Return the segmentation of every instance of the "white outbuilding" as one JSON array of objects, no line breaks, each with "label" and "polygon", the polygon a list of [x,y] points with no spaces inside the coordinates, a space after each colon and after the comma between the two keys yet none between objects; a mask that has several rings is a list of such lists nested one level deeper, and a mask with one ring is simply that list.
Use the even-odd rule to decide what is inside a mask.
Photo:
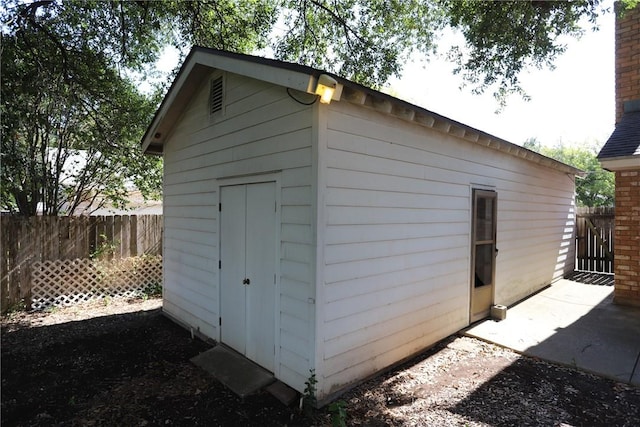
[{"label": "white outbuilding", "polygon": [[328,73],[295,64],[198,47],[190,52],[142,140],[143,152],[164,156],[164,312],[176,321],[232,349],[261,366],[294,389],[302,392],[311,372],[316,372],[318,400],[325,401],[349,386],[420,351],[488,314],[492,305],[511,305],[574,270],[574,177],[581,171],[427,110]]}]

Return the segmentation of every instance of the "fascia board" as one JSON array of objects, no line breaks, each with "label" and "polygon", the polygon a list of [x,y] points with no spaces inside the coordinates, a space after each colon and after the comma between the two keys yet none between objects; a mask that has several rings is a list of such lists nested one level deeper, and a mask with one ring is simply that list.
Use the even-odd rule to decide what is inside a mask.
[{"label": "fascia board", "polygon": [[640,169],[640,155],[635,155],[633,156],[629,156],[609,158],[604,158],[598,159],[603,169],[611,171],[632,170],[636,170]]}]

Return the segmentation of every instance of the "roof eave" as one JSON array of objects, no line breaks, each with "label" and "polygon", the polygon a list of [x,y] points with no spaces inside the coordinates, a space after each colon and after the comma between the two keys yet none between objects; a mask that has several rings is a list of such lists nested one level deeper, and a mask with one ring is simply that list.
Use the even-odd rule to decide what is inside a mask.
[{"label": "roof eave", "polygon": [[637,170],[640,169],[640,155],[636,154],[637,155],[612,157],[598,158],[602,168],[609,171]]},{"label": "roof eave", "polygon": [[579,169],[487,133],[428,110],[358,84],[344,79],[337,79],[344,87],[341,100],[374,109],[386,114],[433,129],[442,133],[449,134],[476,144],[492,148],[510,155],[552,168],[574,176],[584,176],[585,172]]},{"label": "roof eave", "polygon": [[164,141],[171,129],[203,80],[214,69],[232,72],[292,89],[314,94],[318,77],[322,74],[327,74],[339,82],[333,99],[345,101],[377,110],[386,114],[447,134],[521,158],[576,176],[584,175],[583,171],[492,135],[423,108],[332,74],[306,66],[257,57],[198,47],[194,47],[187,57],[156,113],[142,140],[142,151],[147,154],[162,154]]}]

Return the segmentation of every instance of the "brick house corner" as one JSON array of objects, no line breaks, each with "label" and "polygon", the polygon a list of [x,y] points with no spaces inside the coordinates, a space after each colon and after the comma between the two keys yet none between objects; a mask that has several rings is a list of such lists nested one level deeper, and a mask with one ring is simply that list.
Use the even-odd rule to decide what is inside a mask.
[{"label": "brick house corner", "polygon": [[614,303],[625,305],[640,306],[640,5],[631,10],[621,11],[617,3],[615,35],[615,58],[616,128],[599,153],[598,158],[603,168],[615,172],[616,189],[615,194],[615,239],[616,245],[614,263],[615,284],[614,295]]}]

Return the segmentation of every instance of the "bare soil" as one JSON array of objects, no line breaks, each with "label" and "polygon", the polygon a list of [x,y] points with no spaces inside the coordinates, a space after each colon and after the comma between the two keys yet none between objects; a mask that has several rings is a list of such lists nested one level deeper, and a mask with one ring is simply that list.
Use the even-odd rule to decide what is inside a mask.
[{"label": "bare soil", "polygon": [[[15,313],[2,319],[2,361],[1,417],[3,426],[157,426],[175,425],[238,426],[331,425],[331,414],[326,407],[311,415],[303,415],[294,407],[286,407],[266,392],[241,400],[189,362],[190,358],[211,347],[161,315],[159,299],[93,304],[58,310],[48,313]],[[467,337],[452,336],[399,367],[362,384],[341,396],[346,412],[345,425],[364,426],[515,426],[640,426],[640,389],[607,379],[519,355],[508,350]]]}]

